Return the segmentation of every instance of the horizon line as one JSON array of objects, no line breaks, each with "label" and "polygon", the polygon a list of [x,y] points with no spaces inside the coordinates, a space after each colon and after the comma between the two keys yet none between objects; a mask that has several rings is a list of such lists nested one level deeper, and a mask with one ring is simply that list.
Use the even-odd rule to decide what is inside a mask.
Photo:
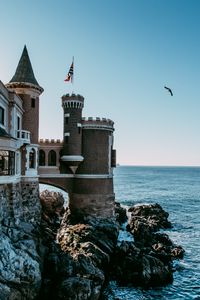
[{"label": "horizon line", "polygon": [[122,166],[129,167],[191,167],[189,168],[193,167],[200,168],[200,165],[149,165],[137,164],[139,165],[135,164],[123,164],[117,163],[116,167]]}]

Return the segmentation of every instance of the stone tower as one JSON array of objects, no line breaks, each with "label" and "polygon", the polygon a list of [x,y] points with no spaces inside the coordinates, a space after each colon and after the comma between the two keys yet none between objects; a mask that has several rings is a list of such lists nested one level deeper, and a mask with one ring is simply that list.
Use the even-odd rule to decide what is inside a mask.
[{"label": "stone tower", "polygon": [[20,59],[15,73],[13,77],[10,81],[6,86],[11,90],[15,91],[20,97],[23,101],[24,116],[22,122],[22,128],[30,132],[30,140],[32,144],[38,144],[39,124],[39,95],[43,92],[43,88],[39,85],[34,75],[32,67],[27,50],[25,45]]},{"label": "stone tower", "polygon": [[75,173],[79,164],[83,161],[82,152],[82,111],[84,104],[84,99],[81,95],[71,94],[72,95],[67,94],[62,97],[62,104],[64,116],[63,137],[63,149],[61,159],[63,171],[66,170],[64,166],[68,166],[73,173]]},{"label": "stone tower", "polygon": [[[38,146],[39,132],[39,95],[43,92],[43,88],[39,85],[34,75],[32,67],[27,50],[25,45],[16,70],[14,76],[6,86],[10,92],[15,92],[22,100],[23,114],[23,118],[18,117],[13,121],[16,123],[17,133],[16,137],[22,139],[26,138],[26,141],[23,145],[22,158],[21,163],[22,175],[25,175],[27,177],[34,177],[38,175],[38,152],[39,144]],[[23,127],[23,133],[21,130]]]},{"label": "stone tower", "polygon": [[110,119],[102,118],[82,118],[82,155],[84,159],[78,168],[74,179],[73,190],[69,197],[69,207],[72,213],[82,213],[98,217],[110,218],[114,217],[114,201],[115,197],[113,187],[113,167],[115,167],[115,150],[113,150],[113,139],[114,123]]}]

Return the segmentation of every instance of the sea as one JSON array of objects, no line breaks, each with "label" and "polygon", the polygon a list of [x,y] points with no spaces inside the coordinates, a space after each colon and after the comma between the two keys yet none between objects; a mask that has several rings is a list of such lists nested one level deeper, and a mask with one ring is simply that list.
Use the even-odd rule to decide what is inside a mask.
[{"label": "sea", "polygon": [[[165,167],[123,166],[118,166],[114,171],[114,185],[116,200],[127,208],[136,204],[153,203],[159,203],[169,214],[169,220],[173,225],[172,229],[165,231],[175,243],[182,246],[185,250],[185,254],[183,259],[174,262],[175,271],[173,283],[162,287],[151,288],[145,289],[141,287],[125,286],[120,286],[114,281],[110,281],[104,292],[104,298],[108,300],[146,300],[157,299],[168,300],[191,299],[200,300],[200,167]],[[130,236],[124,232],[123,238],[129,240]],[[41,186],[42,190],[46,186]]]}]

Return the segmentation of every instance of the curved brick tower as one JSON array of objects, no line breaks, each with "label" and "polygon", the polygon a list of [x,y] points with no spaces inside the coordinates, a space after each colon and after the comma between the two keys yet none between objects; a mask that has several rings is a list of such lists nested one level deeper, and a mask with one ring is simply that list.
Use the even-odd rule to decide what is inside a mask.
[{"label": "curved brick tower", "polygon": [[15,73],[13,77],[10,81],[6,86],[10,90],[15,91],[20,97],[23,101],[24,116],[22,122],[22,128],[30,132],[30,140],[32,144],[38,144],[39,122],[39,95],[43,92],[43,88],[39,86],[38,82],[35,78],[32,67],[27,50],[25,45]]},{"label": "curved brick tower", "polygon": [[61,165],[62,171],[67,172],[65,166],[69,167],[74,174],[78,166],[83,159],[82,154],[82,130],[81,126],[82,116],[82,111],[84,104],[84,99],[81,95],[77,95],[73,94],[71,95],[67,94],[62,97],[62,104],[64,116],[64,120],[63,145],[63,149],[61,159]]},{"label": "curved brick tower", "polygon": [[73,192],[70,196],[69,203],[69,207],[71,211],[76,213],[78,212],[91,215],[98,217],[110,218],[114,217],[114,199],[115,197],[113,189],[113,168],[115,165],[115,150],[113,150],[113,132],[114,130],[112,121],[108,119],[93,118],[83,119],[82,120],[82,154],[84,159],[77,170],[74,180]]}]

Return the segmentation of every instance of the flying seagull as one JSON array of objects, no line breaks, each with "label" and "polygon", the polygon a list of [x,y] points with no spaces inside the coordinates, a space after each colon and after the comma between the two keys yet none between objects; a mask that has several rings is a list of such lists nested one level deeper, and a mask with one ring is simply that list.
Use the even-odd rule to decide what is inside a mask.
[{"label": "flying seagull", "polygon": [[173,93],[171,89],[165,86],[163,87],[168,90],[170,93],[172,97],[173,95]]}]

